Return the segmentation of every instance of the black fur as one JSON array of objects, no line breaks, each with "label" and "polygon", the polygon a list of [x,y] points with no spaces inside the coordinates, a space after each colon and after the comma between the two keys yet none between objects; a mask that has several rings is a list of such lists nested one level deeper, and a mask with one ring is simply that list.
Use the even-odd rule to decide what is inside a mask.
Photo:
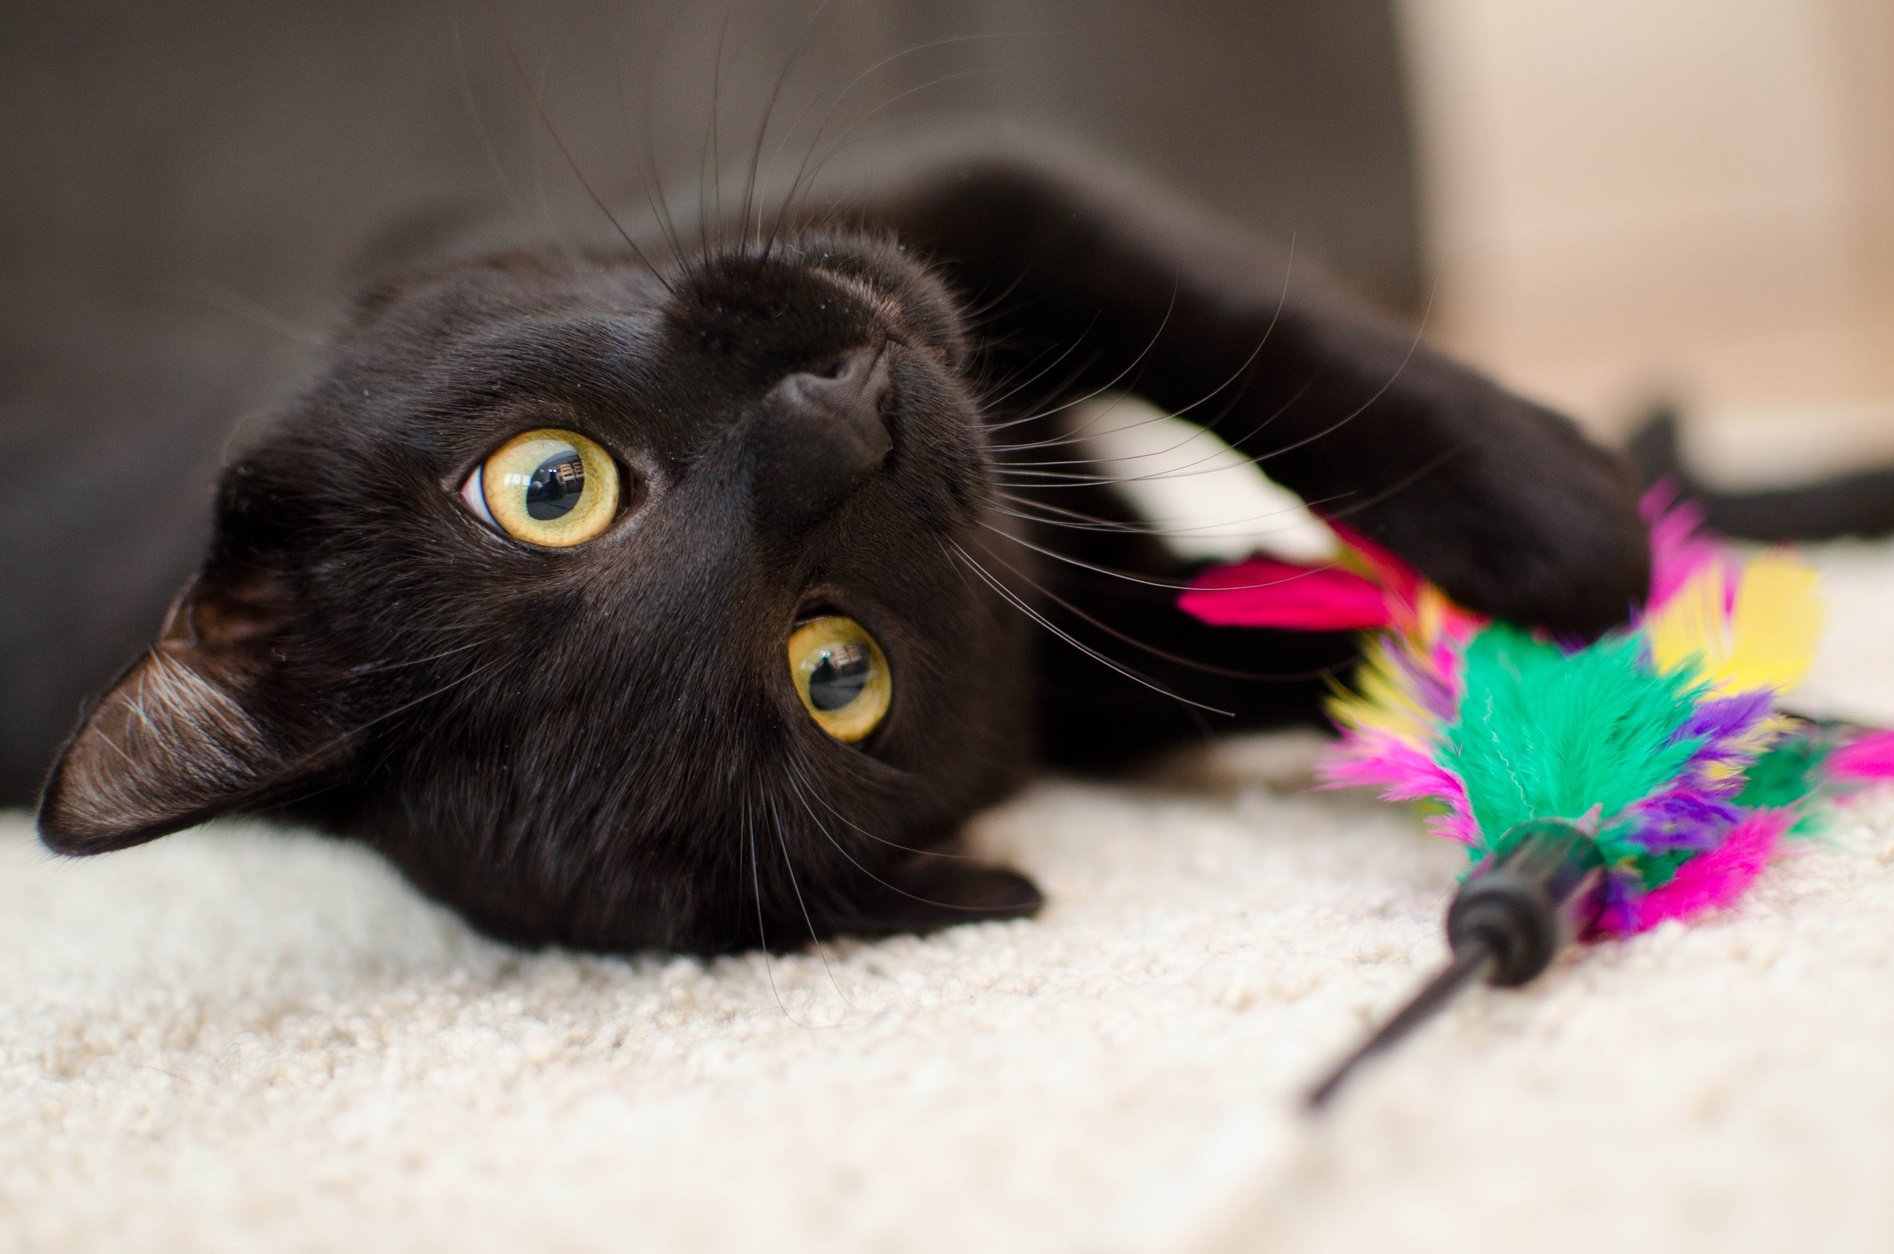
[{"label": "black fur", "polygon": [[[574,257],[550,248],[454,263],[381,287],[363,304],[310,387],[224,476],[211,555],[158,642],[95,706],[50,777],[39,821],[48,846],[73,855],[119,848],[232,809],[292,815],[375,845],[421,887],[497,936],[610,950],[656,947],[703,952],[1031,913],[1040,897],[1025,878],[959,856],[964,820],[1017,786],[1039,762],[1105,766],[1202,733],[1309,717],[1347,639],[1204,628],[1173,608],[1189,568],[1131,525],[1105,464],[1087,462],[1060,406],[1102,388],[1123,388],[1201,419],[1282,481],[1396,550],[1474,609],[1589,635],[1622,619],[1644,592],[1648,570],[1627,474],[1565,421],[1484,381],[1329,291],[1308,273],[1144,187],[1074,159],[947,142],[881,183],[827,194],[829,208],[737,223],[706,248],[660,238]],[[478,523],[456,497],[466,473],[510,434],[547,424],[581,430],[612,450],[636,488],[623,520],[593,542],[565,551],[520,546]],[[804,714],[789,683],[783,645],[798,617],[818,608],[849,613],[876,633],[897,677],[893,713],[862,745],[832,742]],[[789,397],[871,359],[887,437],[825,427]],[[1028,609],[1146,676],[1135,683],[1034,624]]]},{"label": "black fur", "polygon": [[1663,410],[1654,415],[1632,440],[1628,451],[1648,481],[1666,481],[1702,509],[1707,526],[1724,535],[1776,543],[1894,535],[1894,467],[1857,471],[1822,480],[1746,491],[1717,490],[1701,480],[1682,455],[1679,420],[1674,412]]}]

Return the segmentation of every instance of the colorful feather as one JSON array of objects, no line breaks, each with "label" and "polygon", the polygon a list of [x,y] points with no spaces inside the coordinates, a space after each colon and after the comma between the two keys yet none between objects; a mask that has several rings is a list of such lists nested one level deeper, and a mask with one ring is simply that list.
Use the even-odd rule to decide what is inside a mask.
[{"label": "colorful feather", "polygon": [[1475,861],[1502,851],[1495,843],[1536,818],[1575,822],[1594,840],[1607,868],[1606,909],[1596,932],[1619,935],[1728,906],[1738,900],[1790,837],[1805,834],[1822,793],[1894,776],[1894,732],[1857,735],[1820,728],[1782,714],[1779,699],[1805,676],[1822,630],[1823,611],[1814,571],[1790,554],[1774,551],[1743,560],[1700,530],[1700,514],[1659,491],[1646,498],[1654,571],[1652,600],[1634,624],[1584,647],[1564,644],[1468,614],[1384,550],[1338,529],[1346,550],[1335,566],[1313,570],[1262,558],[1209,572],[1180,602],[1186,611],[1217,625],[1375,630],[1354,686],[1336,693],[1330,710],[1344,736],[1318,770],[1324,787],[1374,786],[1386,800],[1426,803],[1431,831],[1464,844]]}]

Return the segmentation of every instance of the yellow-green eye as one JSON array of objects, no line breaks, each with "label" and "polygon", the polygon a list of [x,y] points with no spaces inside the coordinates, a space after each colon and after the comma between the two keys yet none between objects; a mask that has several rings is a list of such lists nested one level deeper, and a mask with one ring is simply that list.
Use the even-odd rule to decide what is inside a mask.
[{"label": "yellow-green eye", "polygon": [[803,705],[819,727],[836,740],[851,744],[865,738],[881,723],[888,711],[892,696],[892,679],[886,660],[875,641],[860,624],[845,616],[826,616],[803,623],[789,637],[788,654],[792,677]]},{"label": "yellow-green eye", "polygon": [[565,547],[583,543],[601,534],[618,514],[621,491],[617,464],[597,443],[572,431],[538,428],[516,435],[491,454],[468,478],[461,491],[462,498],[478,517],[514,538],[544,547]]}]

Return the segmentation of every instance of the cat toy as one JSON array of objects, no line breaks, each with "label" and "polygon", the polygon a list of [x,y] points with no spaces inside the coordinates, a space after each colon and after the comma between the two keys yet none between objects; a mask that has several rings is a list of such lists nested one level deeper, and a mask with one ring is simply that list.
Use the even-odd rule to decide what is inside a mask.
[{"label": "cat toy", "polygon": [[1700,530],[1700,514],[1660,487],[1642,504],[1652,541],[1653,583],[1649,601],[1628,626],[1589,643],[1552,639],[1469,613],[1373,542],[1336,525],[1342,555],[1331,565],[1312,568],[1260,557],[1205,572],[1180,599],[1180,609],[1212,625],[1372,632],[1357,679],[1329,702],[1342,737],[1317,769],[1322,787],[1376,787],[1385,800],[1424,804],[1429,831],[1464,845],[1473,864],[1446,912],[1449,962],[1420,992],[1310,1092],[1309,1105],[1323,1107],[1360,1063],[1395,1043],[1475,981],[1508,988],[1529,982],[1573,942],[1630,936],[1669,920],[1687,921],[1735,903],[1792,841],[1818,831],[1823,799],[1872,781],[1894,779],[1894,734],[1798,719],[1780,704],[1809,668],[1824,615],[1815,571],[1785,550],[1744,556]]}]

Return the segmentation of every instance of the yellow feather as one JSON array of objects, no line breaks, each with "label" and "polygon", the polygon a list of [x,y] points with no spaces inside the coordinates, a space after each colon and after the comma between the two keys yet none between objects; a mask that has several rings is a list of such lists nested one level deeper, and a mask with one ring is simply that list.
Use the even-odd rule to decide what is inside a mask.
[{"label": "yellow feather", "polygon": [[1326,705],[1332,719],[1346,728],[1385,733],[1414,744],[1427,745],[1439,734],[1439,717],[1419,703],[1413,691],[1407,669],[1396,657],[1396,651],[1414,658],[1429,658],[1445,636],[1450,616],[1459,612],[1443,592],[1431,585],[1422,585],[1415,603],[1398,612],[1396,629],[1377,637],[1368,645],[1351,687],[1340,683]]},{"label": "yellow feather", "polygon": [[1671,672],[1694,660],[1719,691],[1730,693],[1768,689],[1785,692],[1801,681],[1810,666],[1824,625],[1824,609],[1814,569],[1784,553],[1769,553],[1750,559],[1738,573],[1732,613],[1723,608],[1731,603],[1724,566],[1712,562],[1694,577],[1646,624],[1654,661],[1660,671]]},{"label": "yellow feather", "polygon": [[1411,742],[1424,743],[1431,737],[1434,721],[1412,696],[1401,677],[1399,664],[1392,657],[1392,649],[1400,646],[1383,639],[1370,646],[1355,677],[1353,690],[1343,688],[1329,702],[1330,715],[1346,727],[1383,732]]}]

